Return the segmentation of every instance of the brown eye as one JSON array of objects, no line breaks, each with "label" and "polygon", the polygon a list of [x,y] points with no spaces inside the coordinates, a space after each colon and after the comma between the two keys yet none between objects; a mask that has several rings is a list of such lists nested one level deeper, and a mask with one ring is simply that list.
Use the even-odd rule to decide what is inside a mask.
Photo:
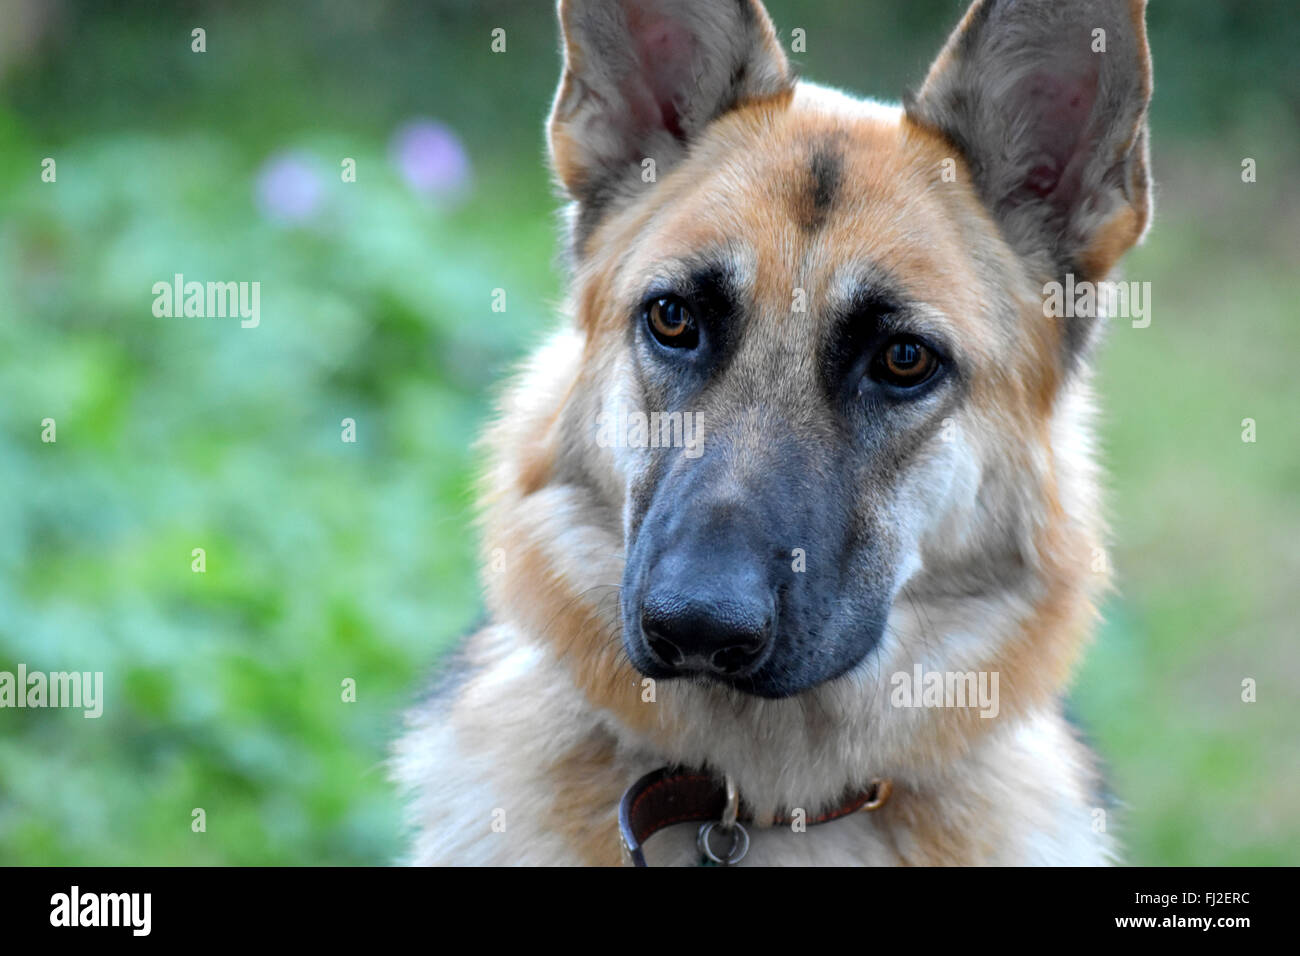
[{"label": "brown eye", "polygon": [[939,362],[937,355],[918,339],[911,337],[901,337],[891,340],[877,356],[874,372],[877,379],[898,388],[909,388],[917,386],[928,380],[938,368]]},{"label": "brown eye", "polygon": [[651,333],[660,344],[670,348],[694,348],[698,343],[698,329],[693,316],[686,303],[674,295],[651,300],[646,307],[646,320]]}]

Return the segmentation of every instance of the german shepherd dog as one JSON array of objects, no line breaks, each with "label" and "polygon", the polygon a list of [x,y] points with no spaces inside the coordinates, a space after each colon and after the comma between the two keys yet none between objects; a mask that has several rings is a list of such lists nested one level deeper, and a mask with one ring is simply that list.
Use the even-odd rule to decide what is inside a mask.
[{"label": "german shepherd dog", "polygon": [[[565,65],[547,131],[554,171],[569,200],[570,322],[535,354],[508,390],[486,438],[489,460],[481,502],[488,624],[468,638],[437,692],[412,712],[394,758],[394,775],[410,792],[414,864],[672,864],[713,861],[764,864],[1103,864],[1113,859],[1093,756],[1063,717],[1063,695],[1107,582],[1097,478],[1090,436],[1090,359],[1101,318],[1047,315],[1044,292],[1052,282],[1100,282],[1146,229],[1150,214],[1146,115],[1152,86],[1142,0],[976,0],[904,106],[878,105],[796,79],[760,0],[560,0]],[[993,699],[962,700],[976,685]]]}]

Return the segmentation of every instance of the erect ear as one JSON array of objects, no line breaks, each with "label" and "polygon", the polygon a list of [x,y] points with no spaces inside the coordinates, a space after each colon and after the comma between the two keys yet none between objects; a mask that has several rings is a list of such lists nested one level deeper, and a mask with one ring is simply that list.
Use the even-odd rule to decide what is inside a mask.
[{"label": "erect ear", "polygon": [[978,191],[1013,248],[1054,279],[1070,271],[1080,280],[1101,281],[1122,254],[1142,237],[1150,217],[1146,119],[1151,87],[1150,60],[1144,25],[1145,0],[976,0],[932,67],[921,91],[906,104],[909,117],[944,134],[968,161]]},{"label": "erect ear", "polygon": [[779,93],[791,87],[788,64],[760,0],[560,0],[559,13],[564,39],[564,70],[550,119],[549,136],[554,171],[579,206],[578,235],[579,242],[608,204],[647,187],[645,160],[652,160],[655,178],[665,173],[706,125],[744,100]]}]

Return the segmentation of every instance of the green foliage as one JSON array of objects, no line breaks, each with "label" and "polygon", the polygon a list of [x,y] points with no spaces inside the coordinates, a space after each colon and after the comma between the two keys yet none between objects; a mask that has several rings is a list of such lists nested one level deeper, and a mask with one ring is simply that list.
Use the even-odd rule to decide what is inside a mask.
[{"label": "green foliage", "polygon": [[[271,225],[255,212],[250,157],[221,138],[192,133],[103,135],[59,149],[58,183],[40,183],[34,134],[9,116],[0,154],[28,160],[22,176],[8,177],[0,261],[10,316],[0,327],[0,460],[6,487],[0,506],[0,670],[103,670],[107,686],[103,718],[53,711],[0,712],[0,860],[73,863],[375,863],[396,854],[400,813],[380,766],[404,705],[442,648],[479,613],[471,533],[472,441],[508,359],[550,322],[534,279],[501,256],[504,228],[474,209],[452,211],[419,201],[390,168],[378,143],[356,150],[360,181],[346,185],[328,168],[321,221],[294,230]],[[151,287],[178,271],[193,279],[256,279],[262,283],[261,325],[244,330],[236,318],[155,318]],[[344,144],[320,140],[292,144],[320,158],[343,155]],[[490,312],[489,292],[509,288],[508,312]],[[208,833],[189,832],[194,807],[207,810]],[[357,680],[357,703],[341,703],[341,681]],[[545,216],[516,232],[541,243]],[[57,443],[40,442],[40,422],[57,422]],[[341,441],[342,419],[356,419],[357,443]],[[206,573],[191,572],[193,548],[206,551]]]}]

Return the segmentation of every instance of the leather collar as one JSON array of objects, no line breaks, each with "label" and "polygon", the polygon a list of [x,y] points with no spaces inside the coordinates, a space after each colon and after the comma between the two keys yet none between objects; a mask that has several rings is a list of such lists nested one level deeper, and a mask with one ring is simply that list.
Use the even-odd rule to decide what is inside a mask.
[{"label": "leather collar", "polygon": [[[634,866],[647,867],[643,849],[644,842],[661,829],[683,822],[704,822],[700,835],[701,847],[706,853],[711,822],[720,822],[724,830],[729,830],[735,821],[753,823],[752,810],[736,797],[729,781],[720,782],[716,777],[705,772],[673,767],[663,767],[640,778],[623,794],[618,811],[620,835],[624,853]],[[807,816],[804,821],[806,825],[817,825],[847,816],[855,812],[876,810],[887,801],[892,790],[891,782],[886,779],[873,781],[864,791],[850,794],[837,806],[816,816]],[[772,819],[771,826],[790,826],[794,821],[794,815],[783,813]],[[738,828],[745,841],[744,846],[748,847],[748,837],[743,828]],[[733,860],[718,862],[738,862],[743,850]],[[728,808],[734,816],[728,821]]]}]

